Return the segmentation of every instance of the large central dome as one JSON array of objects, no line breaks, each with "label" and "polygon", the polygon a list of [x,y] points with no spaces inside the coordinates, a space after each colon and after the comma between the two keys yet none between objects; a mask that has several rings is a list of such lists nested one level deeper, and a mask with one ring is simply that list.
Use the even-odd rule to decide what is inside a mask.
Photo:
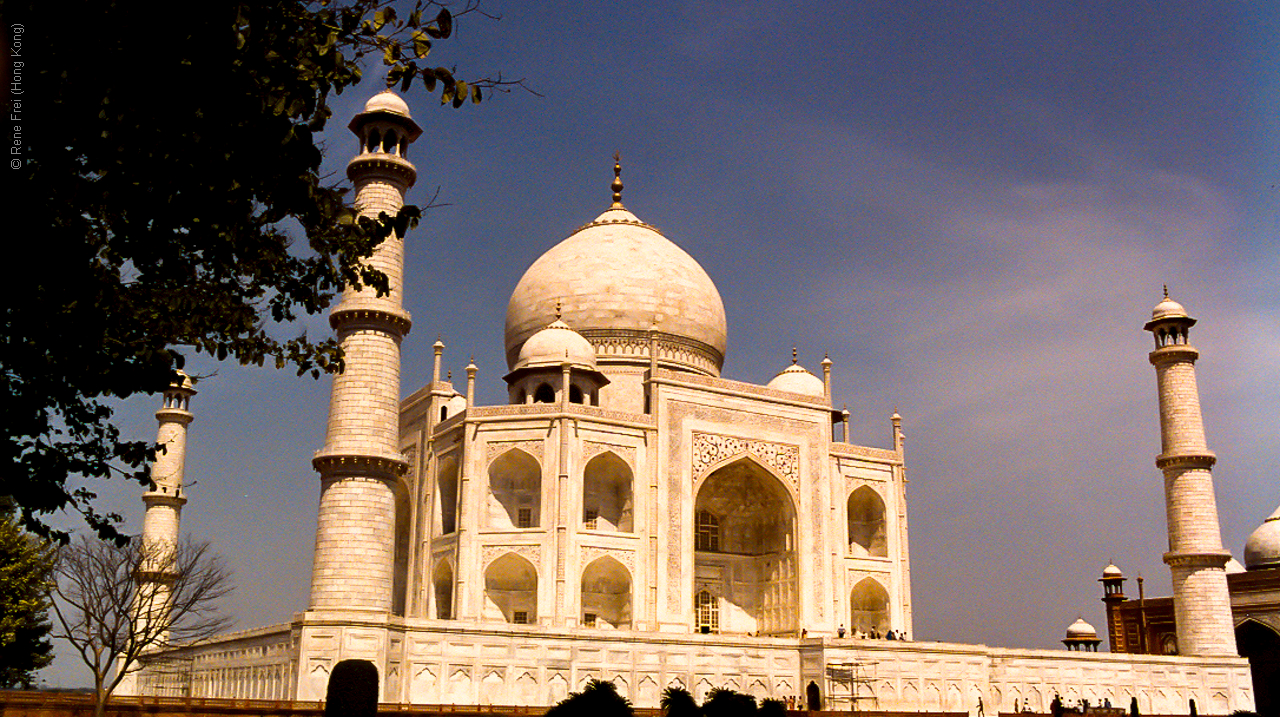
[{"label": "large central dome", "polygon": [[649,362],[650,331],[657,329],[659,361],[663,366],[717,376],[723,364],[727,334],[723,303],[713,281],[691,256],[616,202],[614,206],[539,257],[522,276],[513,293],[506,314],[505,345],[508,366],[512,368],[526,339],[558,317],[594,344],[600,364]]}]

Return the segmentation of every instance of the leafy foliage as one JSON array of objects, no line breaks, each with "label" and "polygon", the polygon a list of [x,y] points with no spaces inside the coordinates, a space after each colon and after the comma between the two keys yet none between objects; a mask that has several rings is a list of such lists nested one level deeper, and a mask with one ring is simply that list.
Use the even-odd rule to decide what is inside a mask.
[{"label": "leafy foliage", "polygon": [[52,661],[52,643],[49,638],[51,627],[48,617],[49,604],[45,587],[50,578],[53,564],[53,551],[49,545],[22,530],[8,514],[0,516],[0,688],[29,688],[33,685],[35,672]]},{"label": "leafy foliage", "polygon": [[693,696],[683,688],[671,686],[664,689],[660,701],[660,705],[667,717],[699,717],[702,713]]},{"label": "leafy foliage", "polygon": [[573,692],[566,698],[555,705],[546,713],[547,717],[632,717],[633,711],[630,701],[618,694],[616,687],[612,682],[593,679],[586,684],[581,692]]},{"label": "leafy foliage", "polygon": [[740,693],[730,689],[722,688],[716,688],[709,692],[702,705],[702,712],[705,717],[737,717],[743,715],[754,715],[757,711],[756,699],[751,695]]},{"label": "leafy foliage", "polygon": [[[176,543],[135,539],[120,545],[83,536],[57,550],[53,580],[47,587],[58,626],[54,636],[68,641],[94,676],[95,717],[101,717],[111,693],[147,653],[211,637],[229,627],[230,620],[219,612],[220,600],[233,590],[229,571],[206,543],[186,540]],[[150,575],[156,579],[139,581],[139,577]]]},{"label": "leafy foliage", "polygon": [[419,66],[438,43],[453,33],[455,14],[430,0],[422,0],[402,15],[386,0],[178,3],[87,1],[53,18],[34,0],[6,12],[15,22],[27,18],[26,47],[39,48],[40,61],[29,65],[23,79],[40,93],[27,111],[25,161],[14,177],[31,231],[25,234],[44,262],[9,272],[12,282],[0,337],[0,400],[6,407],[0,494],[14,497],[26,527],[65,541],[68,534],[48,527],[45,516],[56,511],[75,510],[103,537],[117,538],[120,516],[98,512],[91,480],[82,485],[69,477],[126,475],[145,483],[145,468],[158,446],[121,438],[109,400],[162,391],[190,352],[317,375],[342,370],[337,342],[286,334],[288,321],[324,310],[342,287],[368,285],[385,292],[386,277],[360,264],[389,232],[415,222],[419,210],[407,206],[399,217],[357,218],[344,203],[344,190],[320,173],[322,149],[316,137],[331,117],[328,98],[358,83],[367,57],[381,57],[391,83],[406,89],[417,82],[453,107],[482,100],[483,91],[521,84],[494,79],[465,82],[447,68]]}]

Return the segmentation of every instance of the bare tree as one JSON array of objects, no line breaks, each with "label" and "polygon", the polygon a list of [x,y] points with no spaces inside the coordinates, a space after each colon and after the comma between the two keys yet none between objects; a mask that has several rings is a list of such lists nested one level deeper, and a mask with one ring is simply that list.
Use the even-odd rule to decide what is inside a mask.
[{"label": "bare tree", "polygon": [[228,628],[231,619],[219,613],[218,601],[233,590],[230,574],[220,557],[211,552],[208,543],[185,539],[177,543],[133,539],[123,545],[83,537],[59,549],[49,590],[59,628],[53,636],[68,640],[94,675],[95,702],[94,717],[102,717],[112,692],[154,652],[207,638]]}]

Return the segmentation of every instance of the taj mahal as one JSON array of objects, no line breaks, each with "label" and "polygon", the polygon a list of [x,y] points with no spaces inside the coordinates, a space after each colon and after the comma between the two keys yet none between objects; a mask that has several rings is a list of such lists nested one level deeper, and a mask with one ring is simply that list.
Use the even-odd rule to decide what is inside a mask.
[{"label": "taj mahal", "polygon": [[[415,322],[402,307],[404,252],[412,237],[390,236],[369,261],[389,278],[389,294],[348,290],[329,317],[345,356],[345,370],[333,378],[326,442],[314,456],[320,497],[310,604],[294,619],[154,655],[124,687],[137,693],[321,701],[335,664],[352,659],[375,665],[384,703],[551,705],[592,679],[609,680],[638,707],[655,707],[665,687],[680,686],[700,698],[717,686],[784,701],[818,698],[825,709],[986,712],[1047,711],[1053,696],[1126,707],[1137,698],[1144,714],[1183,713],[1193,698],[1201,714],[1226,714],[1255,705],[1248,663],[1237,654],[1212,485],[1212,454],[1204,444],[1186,310],[1165,296],[1150,321],[1164,445],[1157,463],[1165,477],[1178,655],[998,648],[914,639],[904,443],[900,416],[884,417],[884,448],[849,443],[849,414],[831,405],[832,360],[811,371],[794,359],[764,386],[721,377],[728,342],[724,306],[716,286],[695,259],[624,205],[620,163],[615,160],[611,203],[532,263],[512,291],[505,326],[507,404],[477,406],[474,364],[460,387],[440,376],[444,343],[435,342],[433,380],[402,399],[400,343]],[[347,168],[361,214],[396,213],[417,176],[408,151],[421,132],[404,101],[389,90],[373,97],[349,124],[360,146]],[[181,450],[170,450],[155,465],[143,539],[175,539],[183,503]],[[193,387],[175,383],[160,414],[162,442],[182,445]]]}]

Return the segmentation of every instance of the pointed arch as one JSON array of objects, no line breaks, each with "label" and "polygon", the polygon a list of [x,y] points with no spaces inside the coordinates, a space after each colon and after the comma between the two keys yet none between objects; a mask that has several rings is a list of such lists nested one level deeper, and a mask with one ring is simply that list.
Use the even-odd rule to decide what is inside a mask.
[{"label": "pointed arch", "polygon": [[489,480],[486,502],[487,526],[502,530],[537,528],[540,524],[541,488],[541,467],[536,458],[517,448],[513,448],[497,456],[491,463],[488,470]]},{"label": "pointed arch", "polygon": [[506,553],[491,562],[485,569],[485,599],[484,618],[496,620],[514,624],[535,624],[537,617],[537,570],[530,561],[515,553]]},{"label": "pointed arch", "polygon": [[[742,454],[709,472],[696,488],[693,510],[699,525],[692,526],[695,570],[700,573],[725,575],[750,574],[754,576],[751,581],[717,580],[710,588],[719,594],[720,608],[719,631],[731,633],[754,633],[764,635],[791,634],[798,632],[799,592],[796,553],[796,509],[792,494],[786,484],[773,472],[748,454]],[[709,539],[714,527],[715,540]]]},{"label": "pointed arch", "polygon": [[853,491],[849,496],[847,503],[847,526],[849,550],[854,555],[860,557],[887,557],[887,527],[885,502],[873,488],[865,485]]},{"label": "pointed arch", "polygon": [[626,461],[612,451],[606,451],[591,459],[584,468],[583,488],[583,526],[589,530],[628,532],[633,532],[633,471]]},{"label": "pointed arch", "polygon": [[889,607],[889,596],[887,590],[874,578],[866,577],[853,588],[850,594],[850,604],[851,614],[850,621],[851,629],[865,633],[876,632],[883,634],[890,630]]},{"label": "pointed arch", "polygon": [[632,579],[630,573],[624,565],[612,556],[605,555],[594,560],[583,570],[581,584],[582,623],[586,627],[630,629],[632,621]]}]

